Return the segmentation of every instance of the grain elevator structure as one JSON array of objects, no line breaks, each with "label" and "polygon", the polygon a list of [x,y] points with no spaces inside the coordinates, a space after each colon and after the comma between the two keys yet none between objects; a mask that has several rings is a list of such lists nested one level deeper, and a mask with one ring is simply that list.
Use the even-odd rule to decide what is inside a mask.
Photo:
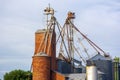
[{"label": "grain elevator structure", "polygon": [[[60,25],[54,15],[54,9],[49,6],[44,10],[44,14],[45,14],[47,18],[46,25],[46,29],[40,29],[35,32],[35,47],[34,54],[32,57],[32,69],[33,75],[32,80],[112,80],[112,67],[112,60],[109,55],[108,55],[99,47],[91,40],[85,35],[74,25],[75,13],[70,11],[68,12],[67,17],[63,26]],[[90,51],[89,52],[87,48],[86,47],[90,46],[91,49],[88,49],[92,51]],[[91,56],[91,55],[92,52],[96,54]],[[84,44],[82,43],[86,41],[88,43]],[[109,61],[108,58],[107,60],[105,55],[107,55],[107,59],[109,56]],[[106,66],[102,66],[103,62]],[[108,66],[108,62],[110,62],[109,64]],[[111,78],[111,79],[109,79],[107,78]]]}]

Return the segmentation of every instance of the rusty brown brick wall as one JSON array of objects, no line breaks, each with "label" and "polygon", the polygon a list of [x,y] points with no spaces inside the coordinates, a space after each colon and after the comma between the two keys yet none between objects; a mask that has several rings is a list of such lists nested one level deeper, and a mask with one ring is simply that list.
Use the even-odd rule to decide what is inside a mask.
[{"label": "rusty brown brick wall", "polygon": [[65,76],[57,72],[52,72],[52,80],[66,80]]},{"label": "rusty brown brick wall", "polygon": [[[52,70],[56,70],[56,43],[55,45],[56,41],[56,37],[55,30],[53,33],[52,42],[50,42],[50,37],[51,33],[50,31],[48,38],[47,43],[46,47],[47,45],[45,53],[47,53],[49,57],[50,55],[51,59],[51,65],[52,63],[51,68]],[[36,54],[40,52],[43,52],[45,47],[45,43],[43,43],[43,44],[40,49],[39,47],[42,42],[44,38],[44,33],[45,35],[46,30],[41,31],[43,30],[40,31],[42,32],[36,32],[35,35],[35,50],[34,54]],[[45,41],[44,40],[44,42],[45,42]],[[50,47],[49,48],[49,46],[50,46]]]},{"label": "rusty brown brick wall", "polygon": [[52,70],[56,70],[56,34],[57,33],[53,32],[53,35],[51,47],[50,50],[51,48],[51,58],[52,56],[51,62],[52,60],[51,66],[52,64],[51,68]]},{"label": "rusty brown brick wall", "polygon": [[[35,54],[41,52],[43,52],[45,47],[45,42],[44,38],[45,36],[46,30],[41,31],[43,30],[40,31],[42,32],[36,32],[35,35]],[[49,33],[48,40],[47,39],[47,43],[46,47],[47,45],[45,53],[47,53],[50,57],[52,54],[53,51],[54,53],[56,52],[51,50],[53,49],[52,48],[54,48],[55,51],[55,45],[56,36],[54,31],[52,41],[52,44],[50,41],[50,36],[52,35],[50,31]],[[42,42],[43,40],[43,43],[41,47],[40,49],[40,45]],[[50,49],[49,47],[50,45]]]},{"label": "rusty brown brick wall", "polygon": [[50,66],[51,61],[50,63],[51,59],[51,58],[47,56],[33,56],[33,80],[50,80],[51,76],[50,72],[50,68],[51,64]]}]

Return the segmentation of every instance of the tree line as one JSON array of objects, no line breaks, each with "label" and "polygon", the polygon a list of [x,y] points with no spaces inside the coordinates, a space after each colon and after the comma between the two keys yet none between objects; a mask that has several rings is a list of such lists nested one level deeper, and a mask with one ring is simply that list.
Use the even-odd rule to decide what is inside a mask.
[{"label": "tree line", "polygon": [[26,71],[22,70],[18,69],[20,70],[14,70],[7,73],[5,73],[4,78],[4,80],[32,80],[32,73],[30,71]]}]

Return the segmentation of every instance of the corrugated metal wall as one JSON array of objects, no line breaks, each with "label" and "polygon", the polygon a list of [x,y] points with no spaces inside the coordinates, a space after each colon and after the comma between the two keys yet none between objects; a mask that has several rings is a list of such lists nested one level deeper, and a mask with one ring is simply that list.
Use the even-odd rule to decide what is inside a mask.
[{"label": "corrugated metal wall", "polygon": [[114,57],[113,66],[113,73],[114,71],[113,77],[114,75],[113,79],[116,80],[120,80],[120,60],[117,56],[115,59]]},{"label": "corrugated metal wall", "polygon": [[[92,61],[95,65],[96,64],[97,69],[102,72],[105,73],[104,79],[107,80],[113,80],[112,74],[113,76],[112,71],[112,61],[110,60],[94,60]],[[89,62],[89,61],[88,60],[88,62]]]},{"label": "corrugated metal wall", "polygon": [[58,70],[58,72],[65,74],[68,73],[66,74],[71,73],[71,65],[63,60],[57,60]]}]

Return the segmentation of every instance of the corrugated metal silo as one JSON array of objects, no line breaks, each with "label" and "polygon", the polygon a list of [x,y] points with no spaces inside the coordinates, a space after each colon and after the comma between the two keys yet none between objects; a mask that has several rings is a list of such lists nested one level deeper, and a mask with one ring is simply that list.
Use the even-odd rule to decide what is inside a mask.
[{"label": "corrugated metal silo", "polygon": [[113,74],[112,69],[113,71],[112,64],[113,66],[112,61],[112,59],[108,57],[106,57],[100,54],[98,54],[96,55],[87,61],[89,63],[91,61],[95,64],[98,70],[104,73],[105,73],[105,74],[106,79],[104,80],[113,80]]}]

